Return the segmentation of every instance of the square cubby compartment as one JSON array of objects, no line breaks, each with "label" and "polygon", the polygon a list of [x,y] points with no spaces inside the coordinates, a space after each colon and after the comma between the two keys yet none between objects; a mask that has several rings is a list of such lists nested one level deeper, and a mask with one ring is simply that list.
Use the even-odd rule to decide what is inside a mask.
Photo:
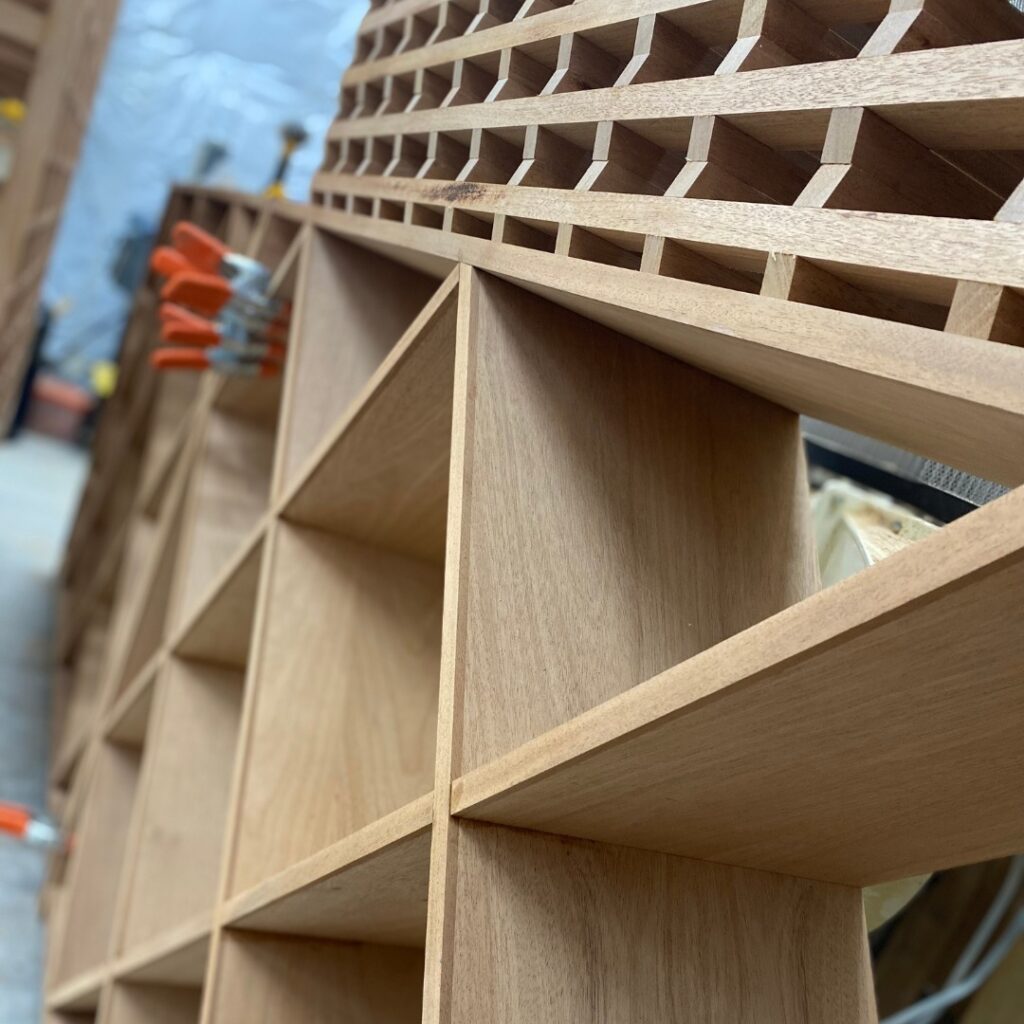
[{"label": "square cubby compartment", "polygon": [[268,507],[281,383],[276,380],[245,381],[251,389],[225,388],[218,397],[206,421],[184,505],[181,544],[172,615],[172,629],[181,625],[192,613],[222,571],[241,550],[262,519]]},{"label": "square cubby compartment", "polygon": [[481,767],[812,594],[817,582],[803,451],[797,414],[580,315],[489,275],[475,274],[459,306],[467,315],[468,370],[462,479],[452,481],[452,499],[461,494],[459,640],[465,674],[461,761],[463,772]]},{"label": "square cubby compartment", "polygon": [[422,1012],[423,950],[232,931],[222,936],[206,1019],[207,1024],[237,1024],[244,1021],[301,1021],[305,1024],[333,1024],[339,1020],[354,1024],[419,1024]]},{"label": "square cubby compartment", "polygon": [[352,408],[336,421],[288,499],[268,538],[262,633],[250,671],[252,705],[230,884],[231,893],[242,892],[432,791],[441,641],[448,470],[450,456],[456,308],[455,274],[432,297],[368,383]]},{"label": "square cubby compartment", "polygon": [[136,844],[123,876],[123,922],[119,942],[120,951],[128,952],[195,921],[211,918],[218,885],[243,691],[243,669],[171,657],[162,670],[149,735],[136,830]]},{"label": "square cubby compartment", "polygon": [[199,1024],[202,999],[202,987],[177,984],[146,984],[120,980],[111,987],[99,1024]]},{"label": "square cubby compartment", "polygon": [[302,468],[341,415],[347,410],[438,288],[438,279],[397,263],[322,230],[313,229],[300,262],[287,375],[285,410],[275,484],[284,489],[294,483]]},{"label": "square cubby compartment", "polygon": [[56,919],[55,940],[59,945],[54,968],[54,981],[59,984],[74,981],[107,961],[113,944],[118,904],[118,893],[129,855],[131,825],[140,785],[144,747],[148,742],[154,690],[152,677],[145,679],[134,697],[126,702],[122,713],[96,752],[76,829],[67,878],[67,888]]}]

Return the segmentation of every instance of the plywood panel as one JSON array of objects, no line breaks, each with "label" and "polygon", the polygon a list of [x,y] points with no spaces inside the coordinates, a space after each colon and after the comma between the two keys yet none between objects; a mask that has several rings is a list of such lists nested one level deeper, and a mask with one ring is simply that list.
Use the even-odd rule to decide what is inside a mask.
[{"label": "plywood panel", "polygon": [[428,792],[432,784],[438,691],[442,569],[432,564],[339,538],[326,532],[281,523],[273,559],[265,632],[252,684],[255,688],[252,733],[246,757],[232,889],[236,893],[333,843],[358,828]]},{"label": "plywood panel", "polygon": [[542,1022],[577,1024],[699,1020],[711,1024],[871,1023],[876,1020],[860,894],[857,890],[491,826],[464,823],[459,826],[454,938],[451,953],[452,991],[451,1024]]},{"label": "plywood panel", "polygon": [[333,1024],[342,1020],[356,1024],[419,1024],[423,959],[420,951],[390,947],[345,944],[234,933],[225,936],[206,1024],[235,1024],[300,1020],[306,1024]]},{"label": "plywood panel", "polygon": [[480,765],[810,594],[818,583],[808,524],[807,489],[797,418],[788,412],[491,277],[475,279],[475,370],[470,382],[474,421],[470,443],[469,549],[460,572],[467,591],[463,770]]}]

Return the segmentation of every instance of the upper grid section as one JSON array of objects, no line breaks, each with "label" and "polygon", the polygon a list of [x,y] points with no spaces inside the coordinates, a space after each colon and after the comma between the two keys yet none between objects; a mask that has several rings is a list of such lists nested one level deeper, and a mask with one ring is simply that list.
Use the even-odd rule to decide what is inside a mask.
[{"label": "upper grid section", "polygon": [[[714,285],[1007,342],[1024,344],[1024,306],[1015,227],[958,243],[948,221],[1024,221],[1024,88],[1018,71],[1024,59],[1024,15],[1006,0],[981,0],[969,9],[954,0],[581,0],[572,3],[396,0],[373,8],[364,23],[360,56],[347,73],[312,201],[348,212]],[[827,231],[832,251],[793,242],[794,219],[773,217],[752,243],[746,207],[707,209],[693,204],[705,202],[796,208],[808,212],[828,209],[914,217],[898,224],[802,220],[810,240]],[[879,234],[891,230],[914,238],[914,252],[943,252],[942,267],[922,268],[919,257],[900,264]],[[666,205],[623,203],[622,195],[671,199]],[[986,267],[971,269],[972,254],[985,250]],[[853,260],[843,254],[859,247],[871,253]]]}]

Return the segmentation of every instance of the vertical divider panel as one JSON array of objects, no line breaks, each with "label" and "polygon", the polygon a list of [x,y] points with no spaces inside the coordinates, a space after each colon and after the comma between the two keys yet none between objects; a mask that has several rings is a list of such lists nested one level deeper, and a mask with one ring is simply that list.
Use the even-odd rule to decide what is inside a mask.
[{"label": "vertical divider panel", "polygon": [[[816,588],[800,439],[795,416],[509,285],[466,268],[460,290],[434,821],[423,1016],[426,1024],[693,1018],[727,1022],[801,1021],[872,1022],[875,1016],[859,891],[717,865],[452,819],[451,782],[473,763],[515,746],[808,594]],[[550,698],[568,692],[568,705]]]}]

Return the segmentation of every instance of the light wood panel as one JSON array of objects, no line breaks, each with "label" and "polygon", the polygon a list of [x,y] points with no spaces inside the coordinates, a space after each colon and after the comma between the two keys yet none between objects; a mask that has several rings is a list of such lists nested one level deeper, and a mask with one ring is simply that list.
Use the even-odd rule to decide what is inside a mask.
[{"label": "light wood panel", "polygon": [[225,936],[217,976],[212,980],[214,994],[203,1024],[232,1024],[243,1021],[271,1021],[300,1020],[309,1024],[325,1024],[342,1020],[358,1024],[378,1024],[383,1021],[405,1024],[419,1021],[423,957],[419,951],[393,947],[347,944],[236,933]]},{"label": "light wood panel", "polygon": [[855,885],[874,883],[1012,853],[1024,844],[1018,797],[1024,772],[1017,687],[1024,658],[1024,635],[1001,609],[1014,606],[1024,586],[1023,492],[1015,491],[905,551],[662,674],[456,784],[455,804],[459,812],[498,821]]},{"label": "light wood panel", "polygon": [[81,823],[77,846],[69,868],[69,892],[57,976],[58,981],[77,979],[86,971],[105,963],[112,935],[117,890],[129,833],[129,826],[140,767],[140,752],[136,749],[108,743],[100,749],[87,808]]},{"label": "light wood panel", "polygon": [[1022,401],[1024,369],[1021,353],[1009,346],[994,347],[981,340],[794,303],[581,261],[531,250],[526,260],[516,246],[497,246],[479,239],[324,211],[317,215],[322,222],[396,256],[415,248],[482,268],[786,407],[958,467],[985,478],[1014,485],[1024,480],[1024,426]]},{"label": "light wood panel", "polygon": [[231,889],[238,893],[429,791],[432,780],[438,685],[442,573],[435,565],[308,528],[280,523],[272,560],[266,621],[252,681],[255,703],[246,759]]},{"label": "light wood panel", "polygon": [[422,947],[426,925],[432,796],[424,797],[390,814],[230,901],[226,919],[232,926],[264,932]]},{"label": "light wood panel", "polygon": [[289,519],[438,562],[443,556],[448,487],[457,275],[452,275],[433,296],[307,465],[299,484],[284,506]]},{"label": "light wood panel", "polygon": [[273,412],[268,418],[254,419],[233,415],[215,407],[210,413],[191,479],[185,514],[188,525],[182,537],[183,550],[175,583],[171,626],[176,628],[192,611],[221,571],[239,551],[267,510],[274,453],[275,425]]},{"label": "light wood panel", "polygon": [[[318,446],[336,419],[346,410],[436,288],[433,280],[375,257],[336,238],[314,231],[309,240],[297,287],[299,303],[293,324],[287,383],[289,413],[277,472],[279,487],[291,481],[312,450]],[[386,300],[380,289],[382,281],[387,291]]]},{"label": "light wood panel", "polygon": [[108,1005],[100,1019],[100,1024],[198,1024],[201,995],[199,990],[185,987],[124,984],[115,984]]},{"label": "light wood panel", "polygon": [[255,615],[256,598],[264,538],[264,521],[260,522],[211,586],[193,616],[185,621],[176,648],[178,653],[193,660],[245,669]]},{"label": "light wood panel", "polygon": [[119,949],[129,949],[208,910],[214,902],[226,821],[231,772],[234,760],[242,695],[242,679],[239,671],[173,658],[162,675],[160,713],[149,739],[150,779],[143,796],[141,827],[133,870],[125,874],[125,915]]},{"label": "light wood panel", "polygon": [[451,1024],[487,1021],[503,1024],[528,1020],[556,1022],[700,1020],[710,1022],[875,1022],[876,1018],[859,890],[473,823],[458,825],[458,866],[453,947]]},{"label": "light wood panel", "polygon": [[465,589],[465,692],[462,763],[465,771],[480,765],[812,593],[818,583],[808,523],[807,489],[797,420],[794,415],[497,280],[482,275],[474,280],[474,369],[468,385],[474,412],[465,472],[472,478],[473,496],[467,508],[469,545],[459,572]]}]

